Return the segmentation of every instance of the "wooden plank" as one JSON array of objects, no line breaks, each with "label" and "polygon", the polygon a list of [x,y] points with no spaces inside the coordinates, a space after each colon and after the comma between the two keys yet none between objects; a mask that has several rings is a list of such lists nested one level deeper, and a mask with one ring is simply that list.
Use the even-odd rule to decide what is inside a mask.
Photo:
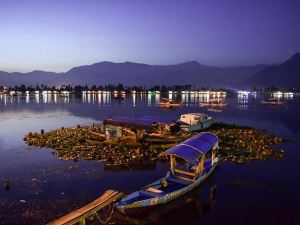
[{"label": "wooden plank", "polygon": [[187,181],[192,182],[192,183],[196,181],[195,180],[184,177],[180,176],[175,176],[176,178]]},{"label": "wooden plank", "polygon": [[190,172],[186,171],[174,168],[174,171],[181,174],[188,175],[193,177],[197,174]]},{"label": "wooden plank", "polygon": [[92,215],[98,211],[102,208],[115,201],[123,195],[124,194],[113,190],[107,190],[104,194],[94,201],[83,207],[74,211],[69,214],[54,221],[48,224],[49,225],[71,225],[79,222]]}]

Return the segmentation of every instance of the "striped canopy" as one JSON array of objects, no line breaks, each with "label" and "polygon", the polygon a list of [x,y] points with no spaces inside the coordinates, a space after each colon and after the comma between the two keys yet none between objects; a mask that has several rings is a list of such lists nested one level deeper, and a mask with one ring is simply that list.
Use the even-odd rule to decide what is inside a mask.
[{"label": "striped canopy", "polygon": [[202,132],[183,142],[170,149],[169,149],[162,154],[165,155],[175,155],[184,159],[190,164],[191,164],[196,161],[204,154],[210,150],[218,141],[219,140],[217,136],[211,133],[207,132]]}]

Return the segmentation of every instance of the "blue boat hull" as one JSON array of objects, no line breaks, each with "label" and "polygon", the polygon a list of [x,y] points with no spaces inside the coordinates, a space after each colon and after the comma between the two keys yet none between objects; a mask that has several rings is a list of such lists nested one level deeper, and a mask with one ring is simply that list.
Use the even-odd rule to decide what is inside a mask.
[{"label": "blue boat hull", "polygon": [[[189,184],[186,181],[186,185],[182,184],[182,188],[176,189],[167,193],[163,194],[153,194],[153,196],[144,197],[143,194],[144,190],[137,191],[129,195],[120,201],[116,203],[116,207],[120,212],[125,213],[127,210],[143,208],[144,207],[156,206],[162,204],[164,204],[181,196],[192,190],[198,186],[204,181],[205,181],[208,176],[213,172],[217,164],[216,162],[214,165],[209,168],[200,176],[193,182]],[[172,180],[172,174],[171,176],[169,172],[164,179],[165,179],[169,182],[173,181]],[[162,180],[158,180],[149,185],[150,186],[156,185],[161,183],[159,182]]]}]

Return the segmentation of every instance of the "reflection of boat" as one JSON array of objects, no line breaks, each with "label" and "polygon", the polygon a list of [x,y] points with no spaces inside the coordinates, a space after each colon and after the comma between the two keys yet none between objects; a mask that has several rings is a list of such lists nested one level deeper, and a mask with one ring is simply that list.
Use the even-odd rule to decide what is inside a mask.
[{"label": "reflection of boat", "polygon": [[64,98],[68,98],[70,96],[67,94],[60,94],[60,97]]},{"label": "reflection of boat", "polygon": [[218,98],[214,98],[216,99],[209,99],[208,102],[203,102],[199,104],[201,108],[202,107],[224,107],[228,105],[228,103],[224,101],[225,100]]},{"label": "reflection of boat", "polygon": [[125,98],[125,92],[123,91],[114,91],[113,96],[114,99],[119,100],[124,100]]},{"label": "reflection of boat", "polygon": [[105,163],[104,170],[105,171],[135,171],[154,170],[156,166],[156,163],[152,161],[145,161],[141,162],[131,163],[118,165],[110,164]]},{"label": "reflection of boat", "polygon": [[270,99],[261,101],[262,104],[277,105],[281,105],[285,103],[286,102],[282,101],[278,98],[268,98]]},{"label": "reflection of boat", "polygon": [[217,113],[222,112],[222,109],[212,108],[211,108],[207,108],[208,111],[213,112],[219,112]]},{"label": "reflection of boat", "polygon": [[[201,190],[202,193],[205,192],[205,196],[201,196],[198,188],[177,199],[167,204],[160,207],[152,208],[147,212],[146,210],[140,212],[137,216],[144,221],[150,222],[150,224],[161,224],[159,221],[165,221],[162,224],[174,224],[175,221],[180,221],[185,217],[185,224],[192,224],[195,218],[199,219],[202,216],[208,213],[216,204],[216,198],[217,186],[213,183],[208,190]],[[143,215],[144,211],[147,214]]]},{"label": "reflection of boat", "polygon": [[180,107],[184,105],[180,102],[181,103],[178,103],[174,102],[172,99],[164,98],[160,98],[165,101],[162,101],[158,102],[158,105],[162,107]]},{"label": "reflection of boat", "polygon": [[181,129],[182,129],[189,132],[196,131],[200,131],[200,130],[208,128],[212,124],[213,118],[212,116],[209,116],[205,114],[199,113],[190,113],[181,115],[179,122],[180,121],[182,124],[180,125]]},{"label": "reflection of boat", "polygon": [[119,211],[123,213],[129,210],[138,209],[145,207],[163,204],[168,202],[181,196],[195,188],[201,183],[210,175],[217,165],[218,159],[216,155],[216,150],[218,146],[218,137],[211,133],[207,132],[203,132],[166,151],[161,155],[166,155],[170,157],[171,165],[170,170],[165,177],[150,184],[142,188],[138,191],[132,193],[118,202],[117,202],[116,206]]}]

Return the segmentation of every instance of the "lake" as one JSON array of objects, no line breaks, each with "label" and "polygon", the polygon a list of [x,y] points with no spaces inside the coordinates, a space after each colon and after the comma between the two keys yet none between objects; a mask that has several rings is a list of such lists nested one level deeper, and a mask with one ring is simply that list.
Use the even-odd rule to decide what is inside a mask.
[{"label": "lake", "polygon": [[[178,118],[181,114],[189,112],[201,112],[213,115],[216,121],[251,126],[291,140],[275,147],[284,150],[286,155],[284,159],[280,160],[257,161],[240,164],[222,161],[215,172],[204,184],[188,195],[165,206],[160,207],[154,210],[147,216],[140,218],[141,223],[152,224],[203,224],[207,225],[218,224],[242,224],[295,225],[300,224],[299,204],[300,200],[300,181],[299,177],[300,165],[298,161],[300,157],[300,124],[299,120],[300,110],[300,98],[296,96],[290,96],[286,98],[286,104],[273,106],[260,104],[264,96],[248,94],[244,96],[233,94],[226,97],[229,105],[220,112],[211,112],[199,106],[203,98],[197,95],[187,94],[180,97],[185,107],[179,108],[161,108],[156,105],[161,98],[160,94],[150,95],[144,94],[128,95],[122,100],[112,98],[110,94],[89,94],[76,96],[62,97],[58,95],[22,95],[16,96],[0,95],[0,224],[44,224],[90,202],[98,197],[107,189],[114,189],[128,194],[153,181],[164,176],[168,169],[168,165],[161,162],[146,166],[129,170],[109,167],[102,163],[95,161],[63,161],[51,154],[51,149],[43,149],[27,146],[23,140],[24,135],[30,131],[39,132],[42,128],[46,131],[62,127],[70,127],[100,122],[110,115],[137,116],[145,115]],[[4,185],[5,180],[9,180],[9,186]],[[175,96],[165,96],[169,98]]]}]

